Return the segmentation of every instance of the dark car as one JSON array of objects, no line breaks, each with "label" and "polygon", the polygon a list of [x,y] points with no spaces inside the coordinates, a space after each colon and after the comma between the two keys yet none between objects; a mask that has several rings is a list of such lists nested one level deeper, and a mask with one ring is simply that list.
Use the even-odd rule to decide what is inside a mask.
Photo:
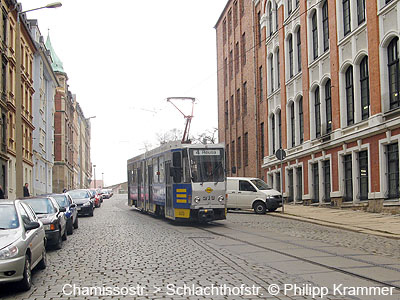
[{"label": "dark car", "polygon": [[91,196],[94,200],[95,208],[100,208],[101,206],[102,201],[102,197],[101,194],[99,194],[98,190],[94,189],[90,189],[90,192]]},{"label": "dark car", "polygon": [[78,215],[84,215],[93,216],[94,208],[95,208],[94,203],[94,197],[92,197],[90,191],[86,189],[77,189],[79,190],[74,190],[68,191],[68,193],[76,204],[77,206]]},{"label": "dark car", "polygon": [[66,218],[65,214],[66,210],[64,207],[60,207],[54,198],[47,196],[37,196],[39,197],[24,198],[22,202],[29,204],[44,226],[47,240],[47,246],[53,246],[57,249],[62,249],[62,241],[65,241],[67,239]]},{"label": "dark car", "polygon": [[77,229],[79,225],[78,224],[78,215],[77,206],[72,199],[69,194],[65,193],[63,194],[52,194],[48,196],[50,196],[56,200],[60,207],[64,207],[66,210],[65,215],[67,219],[67,234],[71,235],[72,234],[73,234],[74,229]]},{"label": "dark car", "polygon": [[0,284],[11,282],[17,282],[18,286],[21,290],[28,290],[31,288],[32,280],[31,272],[33,268],[45,269],[47,264],[47,259],[45,246],[46,242],[45,231],[42,224],[29,206],[19,200],[10,200],[0,200]]}]

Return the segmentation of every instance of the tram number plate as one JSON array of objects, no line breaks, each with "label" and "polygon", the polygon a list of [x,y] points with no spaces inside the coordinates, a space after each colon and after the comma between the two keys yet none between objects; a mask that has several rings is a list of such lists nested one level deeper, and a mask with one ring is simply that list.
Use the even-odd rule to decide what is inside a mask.
[{"label": "tram number plate", "polygon": [[203,196],[203,200],[205,201],[210,200],[215,200],[215,196]]},{"label": "tram number plate", "polygon": [[210,149],[206,150],[194,150],[193,153],[195,156],[203,155],[208,156],[212,156],[216,155],[216,156],[220,155],[220,151],[219,149],[213,150],[209,150]]}]

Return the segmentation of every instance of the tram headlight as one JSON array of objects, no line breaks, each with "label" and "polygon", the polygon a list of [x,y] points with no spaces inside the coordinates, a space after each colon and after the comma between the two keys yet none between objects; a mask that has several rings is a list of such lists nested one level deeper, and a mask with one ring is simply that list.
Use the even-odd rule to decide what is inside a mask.
[{"label": "tram headlight", "polygon": [[195,203],[199,203],[200,202],[200,198],[201,197],[198,196],[194,197],[194,201]]},{"label": "tram headlight", "polygon": [[224,200],[224,196],[222,195],[221,194],[218,198],[219,203],[220,202],[223,202]]}]

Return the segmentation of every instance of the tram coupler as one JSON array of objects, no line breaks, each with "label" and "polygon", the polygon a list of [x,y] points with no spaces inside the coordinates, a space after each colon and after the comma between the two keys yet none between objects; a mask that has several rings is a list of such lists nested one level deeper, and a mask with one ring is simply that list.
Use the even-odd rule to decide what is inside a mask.
[{"label": "tram coupler", "polygon": [[214,210],[212,209],[199,209],[198,214],[198,218],[199,222],[205,222],[203,223],[209,222],[214,220]]}]

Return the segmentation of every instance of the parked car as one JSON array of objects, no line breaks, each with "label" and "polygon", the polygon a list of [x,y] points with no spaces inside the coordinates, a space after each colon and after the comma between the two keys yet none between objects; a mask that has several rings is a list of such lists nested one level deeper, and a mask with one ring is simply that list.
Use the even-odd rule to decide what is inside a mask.
[{"label": "parked car", "polygon": [[110,194],[108,190],[106,189],[102,189],[101,192],[102,196],[104,199],[108,199],[110,198]]},{"label": "parked car", "polygon": [[271,188],[262,180],[258,178],[236,177],[227,177],[227,209],[254,209],[255,213],[260,214],[265,214],[267,210],[271,212],[282,206],[282,197],[280,192]]},{"label": "parked car", "polygon": [[76,189],[78,190],[74,190],[68,191],[68,193],[77,205],[78,216],[82,215],[86,215],[93,216],[95,207],[94,204],[94,197],[92,197],[90,191],[86,189]]},{"label": "parked car", "polygon": [[92,197],[94,197],[94,200],[95,208],[99,208],[101,207],[102,197],[96,189],[90,189],[91,198]]},{"label": "parked car", "polygon": [[67,219],[67,234],[71,235],[72,234],[73,234],[74,229],[77,229],[79,225],[78,224],[78,215],[77,206],[69,194],[65,193],[63,194],[52,194],[48,196],[50,196],[56,200],[60,207],[64,207],[66,210],[65,215]]},{"label": "parked car", "polygon": [[36,267],[40,269],[45,269],[47,263],[46,248],[46,239],[44,227],[41,223],[30,206],[18,200],[0,200],[0,283],[13,282],[17,282],[21,290],[29,290],[31,287],[31,271]]},{"label": "parked car", "polygon": [[66,210],[64,207],[60,207],[55,199],[49,196],[40,196],[36,197],[25,198],[21,201],[30,205],[44,226],[46,235],[47,242],[47,246],[52,247],[56,249],[62,249],[62,241],[67,240],[67,230],[66,226],[67,222],[67,219],[65,215]]}]

